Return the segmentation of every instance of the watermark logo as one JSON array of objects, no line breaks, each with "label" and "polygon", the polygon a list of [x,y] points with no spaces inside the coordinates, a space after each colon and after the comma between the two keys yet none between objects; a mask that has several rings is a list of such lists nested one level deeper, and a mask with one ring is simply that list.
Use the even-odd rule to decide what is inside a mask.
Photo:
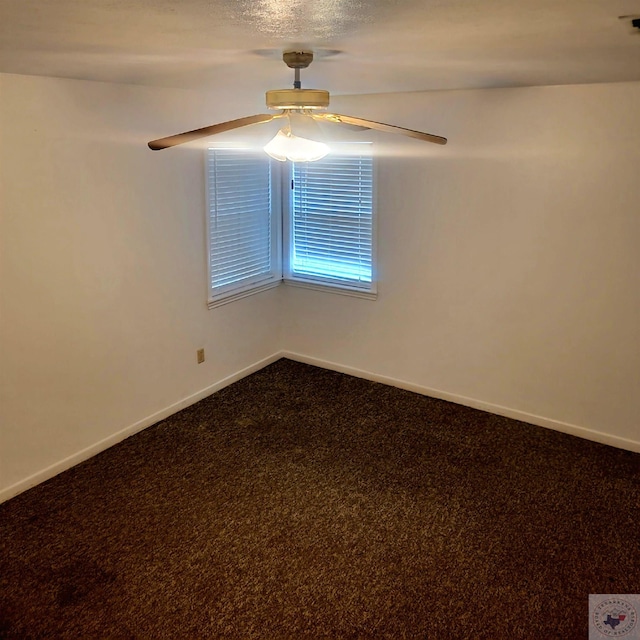
[{"label": "watermark logo", "polygon": [[640,594],[590,594],[589,599],[590,622],[589,627],[589,640],[600,640],[604,638],[624,638],[624,640],[640,640],[640,626],[638,626],[638,615],[640,611]]}]

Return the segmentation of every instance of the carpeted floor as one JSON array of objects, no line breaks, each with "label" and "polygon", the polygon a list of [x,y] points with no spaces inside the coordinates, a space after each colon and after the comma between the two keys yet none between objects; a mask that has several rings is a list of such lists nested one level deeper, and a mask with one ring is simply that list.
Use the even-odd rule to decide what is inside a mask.
[{"label": "carpeted floor", "polygon": [[0,638],[282,638],[576,639],[588,636],[588,594],[593,593],[640,593],[640,455],[619,450],[442,401],[283,359],[1,506],[0,509]]}]

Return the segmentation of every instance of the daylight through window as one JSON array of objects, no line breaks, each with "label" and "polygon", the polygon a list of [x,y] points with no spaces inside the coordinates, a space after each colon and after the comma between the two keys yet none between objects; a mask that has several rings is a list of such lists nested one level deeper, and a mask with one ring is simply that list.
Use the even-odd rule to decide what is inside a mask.
[{"label": "daylight through window", "polygon": [[369,144],[359,144],[314,163],[281,163],[272,161],[260,151],[213,147],[207,150],[206,163],[208,214],[209,279],[209,306],[213,307],[276,285],[281,281],[302,286],[327,288],[370,298],[375,296],[373,162]]}]

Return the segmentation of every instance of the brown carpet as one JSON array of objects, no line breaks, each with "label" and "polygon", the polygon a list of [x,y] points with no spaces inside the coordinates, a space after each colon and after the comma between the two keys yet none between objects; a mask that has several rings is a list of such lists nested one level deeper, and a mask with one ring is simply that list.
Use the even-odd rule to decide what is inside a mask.
[{"label": "brown carpet", "polygon": [[461,406],[282,359],[276,363],[0,506],[0,636],[7,638],[290,638],[569,639],[588,638],[588,593],[640,593],[640,455],[619,450]]}]

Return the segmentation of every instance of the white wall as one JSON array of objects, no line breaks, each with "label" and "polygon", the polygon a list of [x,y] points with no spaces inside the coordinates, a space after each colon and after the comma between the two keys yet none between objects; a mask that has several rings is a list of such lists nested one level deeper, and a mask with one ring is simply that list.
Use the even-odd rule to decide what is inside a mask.
[{"label": "white wall", "polygon": [[[279,349],[279,290],[275,290],[209,311],[206,307],[206,276],[203,161],[200,149],[184,148],[152,153],[145,145],[149,139],[236,116],[239,108],[229,100],[194,92],[136,87],[0,74],[0,198],[1,208],[0,295],[0,497],[5,498],[177,409],[184,401],[271,356]],[[203,365],[196,364],[196,348],[205,347],[207,358]]]},{"label": "white wall", "polygon": [[623,84],[343,97],[332,101],[336,112],[357,115],[449,136],[449,145],[442,147],[379,135],[378,229],[379,299],[374,302],[291,288],[287,289],[286,348],[304,359],[386,381],[640,451],[640,83]]},{"label": "white wall", "polygon": [[[640,83],[335,98],[335,110],[447,135],[451,142],[445,148],[383,135],[375,137],[379,150],[379,298],[375,302],[286,286],[209,311],[206,307],[203,162],[199,150],[185,147],[154,153],[146,149],[148,139],[262,110],[261,103],[236,105],[229,96],[0,74],[0,375],[0,501],[63,469],[272,358],[281,348],[300,358],[639,450],[640,380],[640,131]],[[194,351],[204,345],[208,361],[197,366]]]}]

